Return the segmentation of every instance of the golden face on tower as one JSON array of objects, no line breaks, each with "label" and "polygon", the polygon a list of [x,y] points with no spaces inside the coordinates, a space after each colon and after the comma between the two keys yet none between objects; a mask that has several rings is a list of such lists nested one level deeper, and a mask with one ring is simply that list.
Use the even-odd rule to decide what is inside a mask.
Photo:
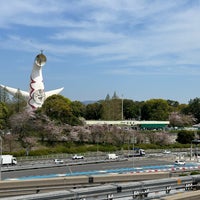
[{"label": "golden face on tower", "polygon": [[37,65],[42,67],[43,66],[44,66],[47,60],[45,55],[42,53],[40,54],[38,54],[35,59],[36,66]]}]

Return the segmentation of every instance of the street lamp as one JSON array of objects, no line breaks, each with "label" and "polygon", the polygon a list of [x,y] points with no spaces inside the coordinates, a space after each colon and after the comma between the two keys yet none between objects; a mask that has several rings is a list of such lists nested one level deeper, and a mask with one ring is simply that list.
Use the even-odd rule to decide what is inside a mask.
[{"label": "street lamp", "polygon": [[98,161],[98,157],[99,145],[99,135],[98,134],[96,139],[98,140],[96,141],[97,145],[97,150],[96,157]]},{"label": "street lamp", "polygon": [[133,135],[132,142],[132,146],[133,154],[133,158],[132,163],[133,161],[132,165],[133,163],[133,170],[134,168],[134,143],[135,139],[134,135],[134,131],[133,130],[133,134],[132,137]]},{"label": "street lamp", "polygon": [[191,141],[190,152],[190,162],[192,160],[193,152],[193,145]]}]

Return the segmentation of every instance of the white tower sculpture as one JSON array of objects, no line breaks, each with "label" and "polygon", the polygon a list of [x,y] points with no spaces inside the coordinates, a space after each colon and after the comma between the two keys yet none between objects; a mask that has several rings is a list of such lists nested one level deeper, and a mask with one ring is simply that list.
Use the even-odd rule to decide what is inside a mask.
[{"label": "white tower sculpture", "polygon": [[33,66],[32,72],[30,78],[30,87],[29,92],[23,91],[19,89],[8,87],[9,86],[0,85],[1,88],[5,88],[11,95],[15,95],[18,92],[20,92],[24,98],[25,97],[27,99],[27,103],[30,108],[32,109],[36,109],[39,107],[41,107],[45,100],[47,98],[52,95],[57,94],[58,94],[65,88],[61,88],[54,90],[50,90],[52,91],[45,92],[44,87],[44,85],[42,73],[42,68],[45,64],[47,59],[46,58],[46,57],[41,50],[41,53],[36,56]]}]

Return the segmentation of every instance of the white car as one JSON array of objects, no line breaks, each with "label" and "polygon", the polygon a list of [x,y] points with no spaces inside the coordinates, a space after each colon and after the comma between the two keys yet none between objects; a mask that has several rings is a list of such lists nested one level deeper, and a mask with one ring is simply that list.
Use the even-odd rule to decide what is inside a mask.
[{"label": "white car", "polygon": [[54,159],[54,163],[57,164],[63,164],[65,162],[61,159]]},{"label": "white car", "polygon": [[169,150],[165,150],[164,149],[163,154],[170,154],[172,152]]},{"label": "white car", "polygon": [[181,160],[176,160],[174,164],[177,165],[185,165],[185,161]]},{"label": "white car", "polygon": [[84,156],[80,155],[75,155],[71,158],[74,160],[79,159],[84,159]]}]

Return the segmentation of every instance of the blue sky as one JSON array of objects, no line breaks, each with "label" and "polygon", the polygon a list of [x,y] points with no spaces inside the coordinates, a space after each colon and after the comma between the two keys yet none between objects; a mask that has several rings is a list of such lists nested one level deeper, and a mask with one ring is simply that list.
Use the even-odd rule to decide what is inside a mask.
[{"label": "blue sky", "polygon": [[35,57],[43,49],[48,61],[43,69],[43,75],[46,91],[64,87],[62,95],[72,100],[80,101],[105,99],[108,93],[111,97],[115,91],[118,96],[136,101],[144,101],[154,98],[158,98],[174,100],[180,103],[188,103],[192,99],[200,96],[200,0],[102,0],[24,0],[10,1],[0,0],[0,53],[1,61],[0,84],[18,88],[28,91],[29,87],[29,79]]}]

